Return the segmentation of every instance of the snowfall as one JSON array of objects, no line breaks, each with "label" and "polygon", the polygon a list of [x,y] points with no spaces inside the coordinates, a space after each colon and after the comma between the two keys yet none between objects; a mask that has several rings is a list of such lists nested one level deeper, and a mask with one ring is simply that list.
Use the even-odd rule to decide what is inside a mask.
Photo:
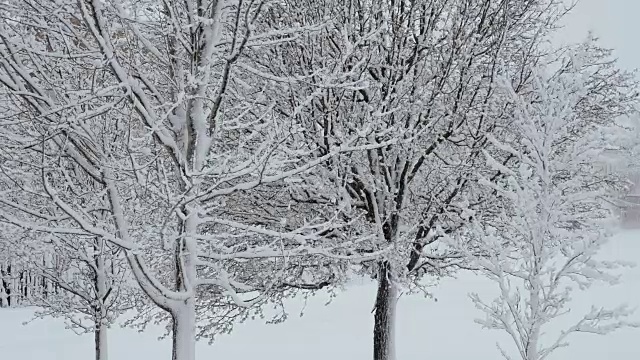
[{"label": "snowfall", "polygon": [[[211,345],[204,341],[198,344],[197,355],[199,359],[244,359],[313,360],[370,359],[372,354],[372,305],[376,288],[372,283],[362,282],[350,286],[327,305],[328,295],[322,294],[308,300],[291,300],[287,306],[292,316],[282,324],[270,325],[257,321],[239,324],[232,334],[221,336]],[[488,299],[495,295],[490,282],[473,274],[465,273],[454,279],[446,279],[430,289],[434,298],[428,299],[421,295],[405,295],[399,300],[396,338],[397,356],[398,360],[460,360],[465,359],[496,360],[501,358],[496,347],[498,341],[510,350],[507,338],[498,331],[483,329],[473,321],[481,315],[467,297],[470,292],[476,292]],[[32,319],[33,309],[1,309],[0,314],[0,358],[16,360],[70,360],[91,359],[93,355],[93,338],[89,335],[78,336],[65,328],[62,320],[46,319],[23,324]],[[570,346],[559,350],[551,356],[549,360],[635,360],[640,359],[640,329],[626,328],[606,336],[579,333],[570,339]],[[553,325],[548,336],[568,325],[593,305],[614,307],[623,303],[640,308],[640,267],[623,269],[621,283],[615,286],[594,286],[586,291],[574,294],[570,313]],[[114,325],[109,334],[109,357],[114,360],[145,359],[170,360],[170,340],[158,340],[164,329],[151,327],[141,333]],[[640,262],[640,230],[627,230],[614,237],[602,252],[602,258]],[[640,309],[633,320],[640,321]]]}]

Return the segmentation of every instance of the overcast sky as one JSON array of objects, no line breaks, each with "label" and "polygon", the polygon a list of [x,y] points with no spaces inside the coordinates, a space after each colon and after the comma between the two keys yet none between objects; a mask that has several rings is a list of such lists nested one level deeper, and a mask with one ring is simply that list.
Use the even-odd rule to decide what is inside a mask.
[{"label": "overcast sky", "polygon": [[571,42],[583,40],[590,29],[599,38],[603,46],[614,49],[621,66],[631,69],[640,68],[640,11],[640,0],[581,0],[571,15],[567,18],[562,40],[566,40]]}]

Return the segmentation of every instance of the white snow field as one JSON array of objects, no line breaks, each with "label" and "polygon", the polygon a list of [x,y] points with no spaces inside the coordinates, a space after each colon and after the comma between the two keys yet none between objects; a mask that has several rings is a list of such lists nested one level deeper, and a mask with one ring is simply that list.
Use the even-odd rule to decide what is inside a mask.
[{"label": "white snow field", "polygon": [[[269,325],[256,321],[238,325],[232,335],[220,336],[214,344],[200,343],[197,350],[197,358],[210,360],[223,359],[246,360],[253,359],[304,360],[367,360],[371,358],[372,307],[375,290],[371,283],[352,286],[326,307],[327,296],[318,296],[308,301],[303,318],[296,316],[304,306],[302,300],[290,301],[291,318],[282,324]],[[402,360],[464,360],[468,359],[497,360],[501,358],[495,346],[497,340],[508,340],[498,331],[483,330],[472,320],[481,315],[473,306],[467,296],[470,290],[491,297],[490,282],[470,274],[463,274],[457,279],[446,280],[433,290],[438,302],[416,295],[405,296],[399,301],[397,333],[397,359]],[[65,329],[62,321],[49,319],[35,321],[27,325],[21,325],[32,317],[32,309],[2,309],[0,313],[0,359],[15,360],[84,360],[93,358],[92,336],[78,336]],[[570,339],[570,346],[552,354],[550,360],[635,360],[640,359],[640,329],[624,329],[604,337],[591,334],[578,334]],[[153,326],[143,333],[115,327],[109,333],[109,356],[111,360],[170,360],[170,340],[157,341],[163,330]],[[593,304],[613,306],[625,302],[640,307],[640,267],[624,270],[622,284],[612,287],[595,287],[584,293],[576,293],[571,312],[563,321],[565,325]],[[625,231],[613,239],[603,253],[604,258],[634,261],[640,261],[640,231]],[[640,310],[633,319],[640,320]]]}]

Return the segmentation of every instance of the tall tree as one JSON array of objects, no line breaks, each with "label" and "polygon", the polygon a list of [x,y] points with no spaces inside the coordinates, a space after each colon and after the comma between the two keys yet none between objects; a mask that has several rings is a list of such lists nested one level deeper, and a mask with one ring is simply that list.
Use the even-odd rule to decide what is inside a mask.
[{"label": "tall tree", "polygon": [[[394,359],[393,340],[394,311],[399,287],[417,284],[425,274],[443,275],[461,265],[462,254],[437,241],[443,236],[463,229],[473,214],[470,208],[488,206],[488,196],[472,180],[475,172],[484,165],[480,151],[490,145],[486,137],[508,120],[505,99],[495,96],[495,78],[506,69],[518,75],[513,78],[517,92],[531,80],[530,70],[544,52],[542,44],[566,9],[559,1],[487,1],[455,0],[375,1],[284,1],[270,7],[264,17],[266,23],[306,26],[324,19],[333,19],[321,30],[269,49],[263,57],[255,57],[246,65],[251,72],[281,83],[281,100],[275,110],[296,119],[305,126],[310,148],[317,148],[316,156],[321,157],[339,147],[355,134],[365,134],[371,143],[383,143],[393,139],[405,140],[365,152],[342,154],[314,170],[323,173],[322,187],[318,187],[317,176],[298,186],[303,189],[296,200],[302,203],[337,202],[364,216],[356,221],[345,215],[357,234],[369,234],[374,241],[360,244],[356,250],[363,254],[391,248],[382,255],[359,269],[377,279],[378,285],[374,314],[374,360]],[[340,87],[326,80],[328,75],[339,76]],[[332,196],[326,197],[326,188],[335,188]],[[303,80],[296,82],[286,81],[292,77]]]},{"label": "tall tree", "polygon": [[[602,132],[613,123],[618,115],[630,115],[637,103],[637,86],[629,75],[616,69],[605,51],[593,44],[587,43],[568,51],[557,60],[537,69],[535,79],[526,93],[517,95],[509,81],[500,82],[499,90],[513,105],[513,120],[501,140],[490,138],[496,153],[484,152],[489,165],[503,174],[499,179],[490,180],[481,176],[480,181],[496,193],[502,204],[502,211],[478,226],[485,255],[477,260],[477,265],[495,284],[501,295],[489,304],[476,295],[471,296],[477,307],[485,313],[486,319],[478,322],[487,328],[503,330],[510,336],[517,351],[517,357],[523,360],[543,360],[560,347],[567,346],[567,337],[575,332],[606,334],[624,326],[639,326],[626,320],[632,311],[625,306],[614,309],[594,308],[575,323],[544,343],[542,336],[549,324],[566,313],[571,296],[577,288],[584,289],[596,281],[614,285],[618,278],[610,271],[624,264],[598,260],[598,251],[608,238],[613,214],[609,203],[620,182],[596,161],[608,147]],[[515,159],[507,167],[493,157],[500,153],[507,154]],[[515,358],[499,346],[505,359]]]},{"label": "tall tree", "polygon": [[122,313],[131,308],[131,299],[135,290],[132,286],[121,249],[100,238],[89,240],[78,240],[73,237],[63,236],[53,236],[47,241],[39,241],[31,244],[30,255],[40,253],[45,260],[41,264],[36,262],[32,266],[34,273],[45,281],[48,288],[30,299],[29,304],[40,308],[35,315],[40,318],[48,316],[64,318],[68,326],[78,334],[93,333],[96,360],[108,360],[108,329]]},{"label": "tall tree", "polygon": [[21,228],[57,236],[106,241],[123,249],[132,274],[148,298],[171,317],[174,360],[194,360],[197,330],[197,302],[224,298],[235,306],[250,307],[270,292],[308,285],[285,281],[290,257],[352,258],[348,243],[324,235],[343,226],[344,221],[338,216],[299,217],[287,227],[277,227],[280,221],[264,224],[239,211],[244,194],[250,194],[260,187],[286,185],[288,180],[341,153],[380,147],[386,143],[367,145],[367,138],[357,133],[321,157],[315,156],[298,138],[302,126],[296,118],[274,113],[274,100],[266,90],[273,82],[247,70],[243,64],[252,62],[245,50],[289,41],[300,34],[316,30],[312,27],[256,26],[265,4],[262,0],[206,0],[168,1],[82,0],[68,4],[46,0],[4,1],[0,23],[0,85],[11,102],[0,132],[0,185],[0,220]]}]

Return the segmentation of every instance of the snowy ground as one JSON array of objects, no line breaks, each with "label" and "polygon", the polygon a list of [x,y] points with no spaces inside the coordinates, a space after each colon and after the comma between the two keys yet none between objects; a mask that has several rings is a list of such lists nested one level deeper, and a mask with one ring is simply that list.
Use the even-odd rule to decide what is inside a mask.
[{"label": "snowy ground", "polygon": [[[370,283],[351,287],[328,306],[323,306],[327,298],[320,296],[309,300],[302,318],[293,316],[283,324],[265,325],[259,322],[251,322],[239,325],[233,334],[220,337],[213,345],[199,344],[198,359],[261,359],[350,360],[371,359],[371,312],[375,289]],[[470,275],[465,275],[453,280],[447,280],[433,290],[438,302],[418,296],[407,296],[400,299],[398,312],[397,349],[399,360],[460,360],[467,359],[496,360],[500,358],[495,347],[496,341],[505,339],[499,332],[483,330],[472,321],[479,314],[468,299],[467,293],[471,291],[491,295],[487,281]],[[91,336],[80,337],[65,329],[61,322],[53,320],[39,320],[23,327],[22,322],[30,320],[32,311],[27,309],[2,309],[0,313],[0,358],[20,360],[81,360],[93,358]],[[606,337],[587,334],[573,337],[569,348],[562,349],[549,360],[599,360],[603,359],[632,360],[640,359],[640,347],[637,343],[640,333],[640,329],[625,329]],[[114,328],[110,333],[110,359],[115,360],[143,359],[170,360],[170,342],[156,340],[162,332],[158,327],[142,333],[127,329]],[[624,271],[623,284],[613,287],[594,288],[583,294],[576,294],[571,316],[576,316],[593,305],[614,305],[624,302],[640,307],[640,267]],[[627,231],[615,238],[604,252],[605,257],[640,262],[640,231],[631,232]],[[304,305],[299,301],[291,304],[291,313],[296,314]],[[636,317],[640,321],[640,310]]]}]

